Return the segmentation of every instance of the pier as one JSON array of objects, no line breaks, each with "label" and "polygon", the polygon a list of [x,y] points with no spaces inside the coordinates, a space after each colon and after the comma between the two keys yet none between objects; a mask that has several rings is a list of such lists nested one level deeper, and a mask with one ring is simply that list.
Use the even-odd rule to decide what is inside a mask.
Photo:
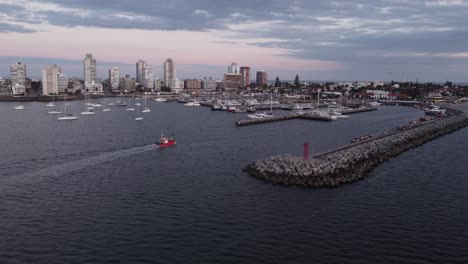
[{"label": "pier", "polygon": [[268,159],[256,161],[248,165],[244,170],[252,176],[270,183],[292,186],[313,187],[333,187],[341,184],[350,183],[364,178],[377,166],[385,161],[402,153],[444,135],[468,126],[468,115],[455,111],[451,111],[453,115],[415,125],[402,130],[397,130],[357,143],[347,145],[339,148],[315,155],[309,160],[289,155],[274,156]]},{"label": "pier", "polygon": [[[235,122],[235,126],[245,126],[259,124],[288,120],[295,119],[311,120],[322,121],[330,121],[334,120],[330,117],[323,116],[311,114],[302,114],[290,113],[290,114],[279,116],[275,116],[263,118],[255,119],[241,119]],[[361,108],[352,109],[343,111],[342,114],[352,114],[377,110],[377,107],[359,107]]]}]

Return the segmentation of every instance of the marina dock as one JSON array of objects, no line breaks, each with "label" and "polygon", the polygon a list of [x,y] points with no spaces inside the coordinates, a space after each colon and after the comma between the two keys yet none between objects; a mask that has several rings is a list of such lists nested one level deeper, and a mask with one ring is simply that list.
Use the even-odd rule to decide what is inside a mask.
[{"label": "marina dock", "polygon": [[[296,119],[312,120],[321,121],[330,121],[334,120],[330,117],[323,116],[311,114],[302,114],[290,113],[290,114],[279,116],[275,116],[263,118],[255,119],[240,119],[234,123],[237,126],[245,126],[259,124],[266,123]],[[352,109],[343,111],[342,114],[352,114],[377,110],[377,107],[362,107],[360,108]]]}]

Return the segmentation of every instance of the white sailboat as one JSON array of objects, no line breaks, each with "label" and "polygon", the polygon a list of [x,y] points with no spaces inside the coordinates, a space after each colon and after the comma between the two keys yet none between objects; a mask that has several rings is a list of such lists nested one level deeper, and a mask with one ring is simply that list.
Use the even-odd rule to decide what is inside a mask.
[{"label": "white sailboat", "polygon": [[[110,110],[112,109],[107,106],[104,108],[103,107],[103,112],[107,112],[112,111]],[[105,98],[103,103],[105,106],[107,101],[105,96]],[[106,105],[111,105],[112,104],[108,104]]]},{"label": "white sailboat", "polygon": [[90,111],[94,109],[94,107],[87,107],[88,103],[87,104],[86,94],[85,96],[84,111],[80,113],[82,114],[80,115],[92,115],[96,114],[92,111]]},{"label": "white sailboat", "polygon": [[135,119],[136,121],[140,121],[144,119],[141,115],[141,112],[140,114],[139,107],[141,106],[137,106],[137,113],[138,111],[140,115],[141,116],[139,116],[136,118]]},{"label": "white sailboat", "polygon": [[13,108],[15,110],[24,110],[25,109],[23,105],[20,105]]},{"label": "white sailboat", "polygon": [[65,97],[64,109],[63,113],[65,114],[61,117],[56,118],[60,121],[71,120],[75,120],[79,119],[77,117],[67,113],[67,105],[66,101],[67,97]]},{"label": "white sailboat", "polygon": [[55,97],[53,96],[52,95],[53,101],[45,105],[47,107],[55,107],[54,100]]},{"label": "white sailboat", "polygon": [[145,107],[142,112],[145,113],[151,112],[151,109],[147,107],[147,98],[145,95],[144,101],[144,105]]},{"label": "white sailboat", "polygon": [[[131,107],[125,109],[128,111],[135,111],[135,108]],[[130,98],[129,96],[128,105],[132,105],[130,103]]]}]

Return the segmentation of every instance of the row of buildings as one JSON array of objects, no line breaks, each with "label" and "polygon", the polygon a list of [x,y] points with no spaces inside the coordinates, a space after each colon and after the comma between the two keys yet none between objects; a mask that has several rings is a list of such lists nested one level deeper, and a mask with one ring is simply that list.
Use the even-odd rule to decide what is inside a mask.
[{"label": "row of buildings", "polygon": [[[264,86],[268,84],[268,74],[262,70],[256,72],[256,83],[251,83],[251,68],[247,66],[239,67],[237,63],[230,64],[222,80],[217,80],[210,77],[205,77],[202,79],[195,79],[179,80],[176,76],[176,66],[174,60],[171,58],[166,59],[163,64],[163,75],[162,79],[156,79],[153,71],[151,67],[147,62],[140,60],[136,63],[136,79],[128,75],[121,77],[119,67],[111,67],[108,72],[108,79],[101,84],[97,79],[97,65],[96,60],[92,54],[86,54],[83,63],[83,80],[69,78],[58,65],[47,66],[42,72],[42,95],[53,95],[63,93],[87,92],[102,93],[105,85],[113,92],[132,92],[138,90],[154,91],[169,90],[176,93],[184,92],[197,93],[203,90],[206,91],[222,91],[233,92],[240,88],[247,88],[251,86]],[[12,95],[17,96],[26,95],[31,87],[31,80],[27,78],[26,65],[20,62],[10,65],[10,79],[7,84],[6,80],[0,79],[0,95]]]}]

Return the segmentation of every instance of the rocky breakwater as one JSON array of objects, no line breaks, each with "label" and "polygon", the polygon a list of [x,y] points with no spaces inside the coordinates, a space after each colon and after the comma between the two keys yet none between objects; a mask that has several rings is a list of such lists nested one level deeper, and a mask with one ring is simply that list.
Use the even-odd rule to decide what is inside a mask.
[{"label": "rocky breakwater", "polygon": [[379,136],[370,140],[353,144],[315,156],[311,160],[306,160],[288,155],[275,156],[265,160],[256,161],[247,166],[244,170],[255,177],[274,184],[279,184],[292,186],[315,187],[331,187],[359,180],[365,177],[374,168],[390,158],[398,155],[409,149],[414,148],[436,138],[467,126],[468,124],[468,116],[459,114],[428,122],[405,130]]}]

